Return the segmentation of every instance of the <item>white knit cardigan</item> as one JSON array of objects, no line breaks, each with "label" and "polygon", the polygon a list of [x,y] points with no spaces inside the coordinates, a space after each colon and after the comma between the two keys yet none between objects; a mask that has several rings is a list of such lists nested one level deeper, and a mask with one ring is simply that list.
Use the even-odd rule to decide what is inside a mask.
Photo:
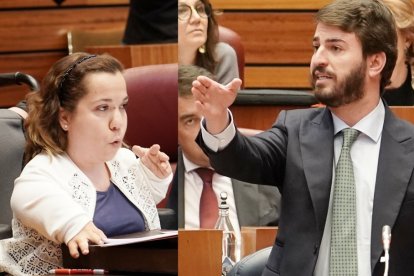
[{"label": "white knit cardigan", "polygon": [[[70,241],[88,222],[92,221],[96,203],[96,190],[90,180],[71,160],[66,154],[51,157],[43,153],[33,158],[25,167],[21,175],[16,180],[11,202],[14,215],[12,224],[13,232],[13,238],[0,240],[0,271],[4,271],[13,275],[46,275],[49,270],[62,266],[61,244]],[[160,202],[165,196],[172,178],[172,174],[164,179],[158,178],[136,158],[135,154],[130,150],[122,148],[118,152],[113,160],[106,162],[111,175],[111,180],[120,190],[142,213],[145,221],[145,230],[160,229],[160,223],[156,207],[156,203]]]}]

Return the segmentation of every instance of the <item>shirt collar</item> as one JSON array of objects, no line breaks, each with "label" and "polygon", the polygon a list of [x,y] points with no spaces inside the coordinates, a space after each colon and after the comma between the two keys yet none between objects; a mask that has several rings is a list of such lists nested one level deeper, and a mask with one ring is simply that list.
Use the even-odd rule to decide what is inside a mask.
[{"label": "shirt collar", "polygon": [[[368,137],[376,143],[378,142],[382,132],[385,116],[385,109],[382,100],[380,100],[377,106],[368,114],[364,117],[351,128],[356,129]],[[332,115],[334,127],[334,133],[335,135],[344,129],[350,127],[333,113],[331,113]]]},{"label": "shirt collar", "polygon": [[[184,169],[186,173],[188,173],[196,169],[202,167],[198,165],[189,160],[185,155],[183,151],[183,157]],[[212,169],[211,167],[208,168]]]}]

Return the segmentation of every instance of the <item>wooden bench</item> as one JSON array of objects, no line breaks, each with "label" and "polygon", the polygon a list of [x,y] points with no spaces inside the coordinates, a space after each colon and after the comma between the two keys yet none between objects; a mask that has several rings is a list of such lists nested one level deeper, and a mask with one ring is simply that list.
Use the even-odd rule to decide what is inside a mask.
[{"label": "wooden bench", "polygon": [[216,9],[241,10],[302,10],[306,9],[311,10],[316,10],[327,4],[332,1],[328,0],[277,0],[279,1],[271,0],[252,1],[250,0],[211,0],[212,5]]},{"label": "wooden bench", "polygon": [[[303,94],[298,96],[302,98],[299,102],[294,99],[290,101],[282,101],[279,94],[284,91],[277,90],[267,96],[269,98],[259,102],[254,100],[254,95],[247,95],[246,100],[241,101],[239,95],[235,103],[230,107],[237,127],[242,128],[265,130],[271,128],[277,117],[280,111],[303,108],[308,108],[317,101],[310,95]],[[398,117],[414,124],[414,106],[390,106],[390,108],[394,113]]]},{"label": "wooden bench", "polygon": [[148,65],[161,64],[178,63],[178,43],[161,43],[159,44],[129,45],[105,46],[92,46],[86,47],[87,52],[96,54],[100,54],[107,53],[118,59],[126,68],[136,67],[141,66]]},{"label": "wooden bench", "polygon": [[[51,0],[1,0],[0,5],[0,50],[0,73],[20,72],[30,74],[40,82],[52,64],[67,54],[67,32],[73,28],[95,29],[112,28],[116,27],[121,28],[125,26],[129,8],[129,0],[76,0],[64,1],[60,7]],[[27,92],[26,88],[17,86],[1,87],[0,96],[0,107],[7,107],[13,105],[23,98]]]},{"label": "wooden bench", "polygon": [[390,106],[391,109],[394,113],[396,115],[400,118],[404,120],[408,121],[414,124],[414,106]]},{"label": "wooden bench", "polygon": [[304,0],[290,1],[286,0],[278,1],[267,0],[261,1],[237,0],[211,0],[214,8],[223,11],[218,17],[219,24],[231,29],[240,34],[245,51],[245,88],[264,88],[309,90],[309,64],[313,52],[312,45],[312,39],[315,27],[314,16],[318,9],[330,2],[329,0]]}]

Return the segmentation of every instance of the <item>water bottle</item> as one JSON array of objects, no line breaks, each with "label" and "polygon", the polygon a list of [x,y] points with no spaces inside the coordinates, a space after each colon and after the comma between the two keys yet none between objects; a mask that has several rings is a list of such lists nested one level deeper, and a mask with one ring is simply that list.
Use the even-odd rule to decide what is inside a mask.
[{"label": "water bottle", "polygon": [[215,226],[215,229],[223,230],[222,247],[222,275],[225,276],[233,267],[235,263],[239,261],[240,257],[240,244],[237,237],[236,238],[235,232],[230,220],[229,215],[229,207],[226,201],[227,199],[227,193],[223,192],[220,194],[221,202],[219,205],[219,216]]}]

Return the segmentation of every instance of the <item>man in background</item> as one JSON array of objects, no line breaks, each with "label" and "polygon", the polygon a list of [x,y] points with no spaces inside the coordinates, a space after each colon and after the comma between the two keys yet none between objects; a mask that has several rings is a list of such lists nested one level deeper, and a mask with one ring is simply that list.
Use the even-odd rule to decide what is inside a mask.
[{"label": "man in background", "polygon": [[[203,182],[196,170],[200,168],[211,168],[209,159],[194,141],[200,129],[201,112],[195,107],[195,100],[191,92],[192,82],[200,75],[214,77],[206,69],[192,65],[180,65],[178,77],[179,94],[178,105],[178,142],[180,147],[177,167],[168,206],[178,212],[178,228],[214,228],[214,218],[211,224],[204,227],[200,226],[200,210],[204,207],[199,205],[203,187]],[[218,206],[221,192],[227,192],[227,203],[230,208],[230,219],[237,234],[240,235],[240,226],[266,226],[277,225],[280,211],[280,195],[276,187],[251,184],[226,177],[213,172],[212,185],[216,198],[216,206],[212,206],[211,214],[218,216]]]}]

